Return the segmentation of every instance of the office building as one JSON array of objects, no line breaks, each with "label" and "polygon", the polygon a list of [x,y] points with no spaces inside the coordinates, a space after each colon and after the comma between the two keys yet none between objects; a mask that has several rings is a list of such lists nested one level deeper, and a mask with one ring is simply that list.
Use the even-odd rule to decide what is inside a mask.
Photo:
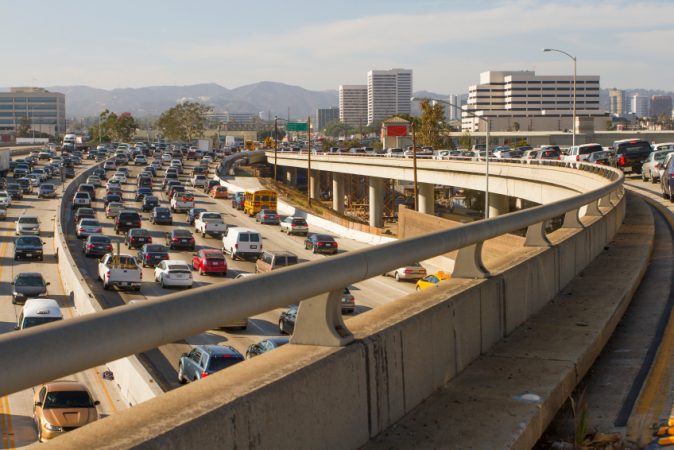
[{"label": "office building", "polygon": [[650,102],[650,113],[651,117],[659,117],[663,114],[668,117],[671,117],[672,113],[672,96],[652,96]]},{"label": "office building", "polygon": [[[534,71],[488,71],[480,74],[480,84],[469,87],[468,100],[462,111],[462,130],[467,131],[485,131],[486,122],[470,115],[467,111],[481,117],[490,119],[491,129],[495,131],[534,131],[569,130],[573,129],[573,77],[556,75],[552,76],[537,76]],[[592,118],[596,130],[606,129],[608,112],[600,109],[599,102],[599,76],[576,76],[576,116],[580,118]]]},{"label": "office building", "polygon": [[634,114],[639,118],[644,117],[648,117],[650,112],[649,97],[642,95],[637,93],[632,96],[630,104],[630,112]]},{"label": "office building", "polygon": [[353,127],[360,127],[367,124],[368,102],[368,92],[367,85],[339,85],[339,120],[344,123]]},{"label": "office building", "polygon": [[318,108],[316,112],[315,124],[314,129],[319,131],[324,129],[328,124],[335,121],[339,121],[340,117],[340,109],[337,107],[331,107],[329,108]]},{"label": "office building", "polygon": [[368,72],[367,87],[367,124],[370,125],[376,122],[380,122],[388,117],[400,114],[411,114],[412,82],[412,70],[402,69],[391,69],[389,70],[372,70]]},{"label": "office building", "polygon": [[12,87],[9,92],[0,92],[0,136],[15,135],[17,129],[22,123],[27,121],[30,125],[30,130],[40,134],[44,133],[55,136],[66,134],[65,94],[52,92],[42,88],[32,87]]},{"label": "office building", "polygon": [[615,116],[624,117],[627,112],[627,107],[626,96],[625,91],[617,89],[609,89],[608,93],[609,97],[609,113]]},{"label": "office building", "polygon": [[460,120],[461,116],[460,103],[460,99],[458,95],[450,94],[448,97],[448,103],[458,106],[456,107],[447,106],[446,110],[446,116],[448,120]]}]

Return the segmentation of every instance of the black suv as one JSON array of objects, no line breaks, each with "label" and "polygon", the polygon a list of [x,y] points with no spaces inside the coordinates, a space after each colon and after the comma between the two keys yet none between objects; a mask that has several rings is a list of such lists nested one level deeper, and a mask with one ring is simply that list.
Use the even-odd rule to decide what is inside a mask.
[{"label": "black suv", "polygon": [[647,141],[636,139],[627,139],[614,142],[610,148],[615,152],[615,166],[627,173],[641,174],[642,162],[646,159],[653,150],[651,146]]},{"label": "black suv", "polygon": [[141,218],[139,214],[135,211],[123,210],[118,215],[115,221],[115,225],[114,227],[116,234],[127,233],[130,229],[135,228],[141,228]]}]

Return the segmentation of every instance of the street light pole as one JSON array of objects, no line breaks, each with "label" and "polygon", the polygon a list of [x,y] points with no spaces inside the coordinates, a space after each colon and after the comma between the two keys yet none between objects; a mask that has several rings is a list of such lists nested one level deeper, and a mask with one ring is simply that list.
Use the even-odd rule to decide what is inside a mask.
[{"label": "street light pole", "polygon": [[312,194],[311,171],[311,135],[310,126],[311,128],[310,115],[307,122],[308,142],[308,165],[307,180],[308,202],[308,206],[310,207],[312,206],[311,199]]},{"label": "street light pole", "polygon": [[486,165],[485,172],[485,205],[484,218],[489,219],[489,152],[490,130],[490,119],[477,115],[468,110],[464,110],[461,106],[454,104],[444,100],[412,97],[410,101],[416,101],[427,100],[433,102],[443,103],[448,105],[468,114],[473,117],[483,121],[486,123],[486,133],[485,156],[485,161]]},{"label": "street light pole", "polygon": [[413,146],[412,150],[413,154],[413,183],[414,205],[415,211],[419,211],[418,185],[417,176],[417,157],[415,129],[414,122],[411,122],[412,132]]},{"label": "street light pole", "polygon": [[570,58],[573,62],[573,96],[572,105],[573,103],[572,118],[573,121],[572,126],[572,146],[575,146],[576,138],[576,90],[577,80],[576,82],[577,74],[577,58],[566,52],[562,50],[549,48],[545,48],[542,52],[557,52],[565,55]]},{"label": "street light pole", "polygon": [[274,125],[274,179],[275,183],[278,180],[277,175],[277,160],[278,140],[278,127],[277,129],[278,118],[279,117],[275,116]]}]

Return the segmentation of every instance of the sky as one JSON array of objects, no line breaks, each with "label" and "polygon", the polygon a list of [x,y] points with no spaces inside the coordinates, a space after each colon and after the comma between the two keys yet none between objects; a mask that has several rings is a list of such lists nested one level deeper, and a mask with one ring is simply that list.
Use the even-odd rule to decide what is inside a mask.
[{"label": "sky", "polygon": [[468,86],[479,82],[479,72],[490,70],[533,70],[542,75],[572,74],[572,60],[559,53],[542,53],[542,47],[561,49],[577,57],[578,75],[601,75],[601,87],[674,90],[674,1],[536,0],[489,1],[485,0],[344,0],[334,1],[265,0],[233,1],[119,0],[105,3],[91,0],[0,0],[0,42],[4,43],[0,59],[0,86],[59,86],[84,85],[105,89],[148,86],[217,83],[229,89],[261,81],[276,81],[313,90],[337,89],[340,84],[366,84],[368,69],[412,68],[414,89],[446,94],[467,92]]}]

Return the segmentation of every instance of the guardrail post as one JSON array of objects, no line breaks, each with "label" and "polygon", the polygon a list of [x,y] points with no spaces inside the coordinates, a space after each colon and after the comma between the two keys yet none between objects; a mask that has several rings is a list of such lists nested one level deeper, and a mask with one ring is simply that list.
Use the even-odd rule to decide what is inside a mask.
[{"label": "guardrail post", "polygon": [[613,205],[617,205],[618,204],[620,200],[619,189],[614,189],[610,194],[610,201]]},{"label": "guardrail post", "polygon": [[524,246],[541,247],[548,247],[552,245],[548,239],[545,232],[545,222],[540,222],[535,224],[531,225],[527,228],[526,238]]},{"label": "guardrail post", "polygon": [[297,314],[294,330],[290,340],[291,344],[314,345],[336,347],[343,346],[353,341],[354,337],[346,327],[341,314],[341,299],[343,295],[343,288],[318,295],[300,302]]},{"label": "guardrail post", "polygon": [[587,207],[585,215],[588,216],[602,216],[602,214],[598,206],[599,202],[600,201],[596,200],[591,202],[587,205]]},{"label": "guardrail post", "polygon": [[607,194],[599,199],[599,207],[605,207],[610,208],[612,205],[610,201],[610,194]]},{"label": "guardrail post", "polygon": [[459,249],[455,262],[452,274],[452,278],[486,278],[490,276],[490,274],[484,265],[482,259],[482,250],[483,242],[479,242]]},{"label": "guardrail post", "polygon": [[583,226],[579,219],[579,209],[573,209],[565,213],[564,221],[561,228],[583,228]]}]

